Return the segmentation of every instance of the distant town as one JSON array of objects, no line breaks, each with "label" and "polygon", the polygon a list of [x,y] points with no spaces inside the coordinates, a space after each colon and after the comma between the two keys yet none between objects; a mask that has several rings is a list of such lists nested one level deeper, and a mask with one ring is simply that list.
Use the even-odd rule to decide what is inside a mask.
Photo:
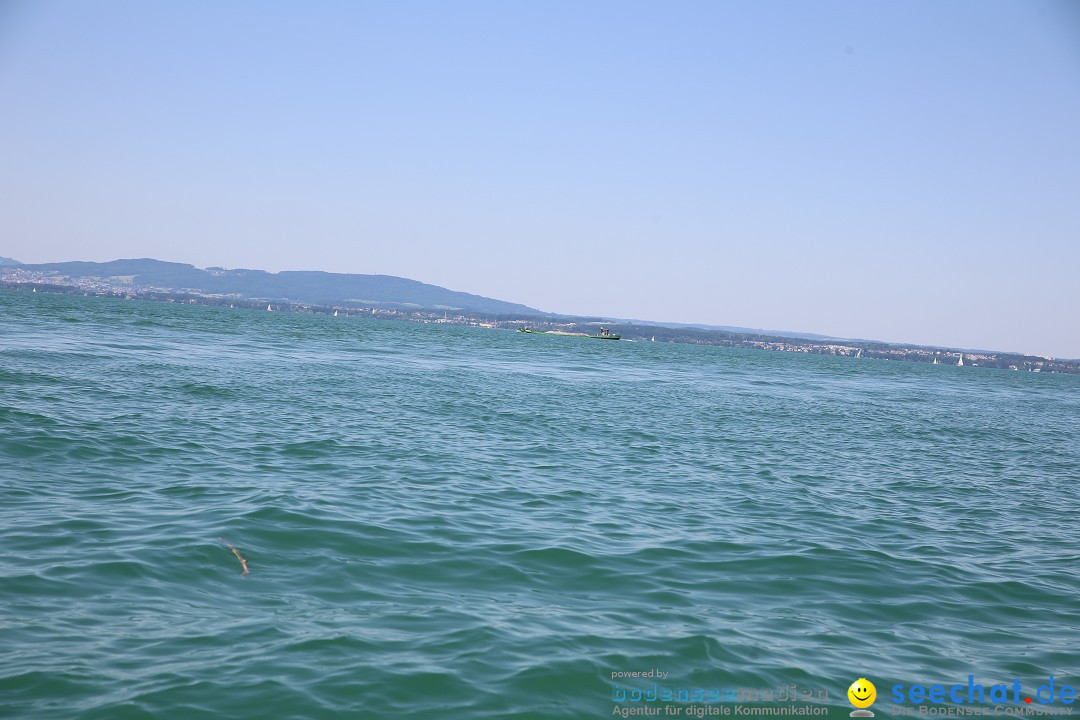
[{"label": "distant town", "polygon": [[[78,294],[180,303],[303,313],[509,329],[525,327],[542,330],[590,331],[601,324],[628,341],[667,342],[876,359],[998,369],[1024,372],[1080,374],[1080,360],[1011,353],[893,344],[885,342],[803,338],[756,333],[624,322],[608,318],[555,316],[526,308],[527,312],[503,312],[441,307],[420,307],[413,303],[396,301],[349,301],[318,303],[266,297],[252,297],[243,293],[213,292],[192,288],[155,286],[136,281],[135,275],[96,275],[89,271],[71,273],[58,269],[10,264],[0,266],[0,287],[18,291]],[[516,309],[521,307],[480,298],[485,301]],[[215,268],[204,272],[220,275]]]}]

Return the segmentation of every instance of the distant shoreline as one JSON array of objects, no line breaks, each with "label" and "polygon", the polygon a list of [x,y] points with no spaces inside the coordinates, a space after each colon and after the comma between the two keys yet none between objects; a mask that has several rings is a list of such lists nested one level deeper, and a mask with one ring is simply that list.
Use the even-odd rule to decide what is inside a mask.
[{"label": "distant shoreline", "polygon": [[349,304],[319,305],[272,298],[251,298],[158,290],[80,287],[75,285],[37,282],[14,282],[0,280],[0,288],[20,292],[38,291],[53,294],[79,295],[261,310],[270,305],[274,311],[333,316],[335,312],[350,317],[402,320],[427,324],[445,324],[516,330],[521,327],[568,332],[579,332],[594,325],[603,324],[626,341],[650,341],[765,350],[932,364],[957,365],[962,354],[963,366],[1039,373],[1080,374],[1080,360],[1060,359],[1006,352],[972,352],[959,349],[867,341],[822,340],[756,333],[743,333],[685,327],[625,323],[586,316],[555,319],[541,316],[453,310]]}]

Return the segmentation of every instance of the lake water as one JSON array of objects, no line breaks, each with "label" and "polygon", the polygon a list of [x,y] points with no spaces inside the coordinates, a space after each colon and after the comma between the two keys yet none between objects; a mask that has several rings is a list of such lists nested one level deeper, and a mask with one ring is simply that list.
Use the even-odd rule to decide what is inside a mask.
[{"label": "lake water", "polygon": [[[847,685],[861,676],[877,683],[879,717],[893,684],[1020,681],[1028,693],[1052,677],[1076,686],[1080,641],[1080,535],[1076,512],[1080,457],[1080,377],[655,343],[606,342],[474,328],[0,291],[0,718],[595,718],[611,717],[619,691],[658,682],[611,675],[660,669],[668,687],[808,688],[832,717],[848,716]],[[251,569],[247,576],[226,543],[234,545]]]}]

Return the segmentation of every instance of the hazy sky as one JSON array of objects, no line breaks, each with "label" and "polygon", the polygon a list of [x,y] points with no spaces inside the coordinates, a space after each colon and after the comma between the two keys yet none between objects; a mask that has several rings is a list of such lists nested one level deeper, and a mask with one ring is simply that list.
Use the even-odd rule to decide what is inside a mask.
[{"label": "hazy sky", "polygon": [[662,1],[202,2],[0,0],[0,254],[26,262],[152,257],[209,266],[394,274],[557,312],[732,325],[1080,357],[1080,3],[1031,1],[791,2]]}]

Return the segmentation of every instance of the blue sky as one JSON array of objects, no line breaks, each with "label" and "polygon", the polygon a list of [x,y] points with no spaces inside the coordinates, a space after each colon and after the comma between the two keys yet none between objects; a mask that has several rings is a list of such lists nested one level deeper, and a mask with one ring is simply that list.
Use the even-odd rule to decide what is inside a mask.
[{"label": "blue sky", "polygon": [[559,312],[748,326],[890,340],[1080,357],[1080,5],[1067,1],[886,2],[198,2],[10,0],[0,7],[0,252],[26,262],[149,256],[198,265],[394,274]]}]

